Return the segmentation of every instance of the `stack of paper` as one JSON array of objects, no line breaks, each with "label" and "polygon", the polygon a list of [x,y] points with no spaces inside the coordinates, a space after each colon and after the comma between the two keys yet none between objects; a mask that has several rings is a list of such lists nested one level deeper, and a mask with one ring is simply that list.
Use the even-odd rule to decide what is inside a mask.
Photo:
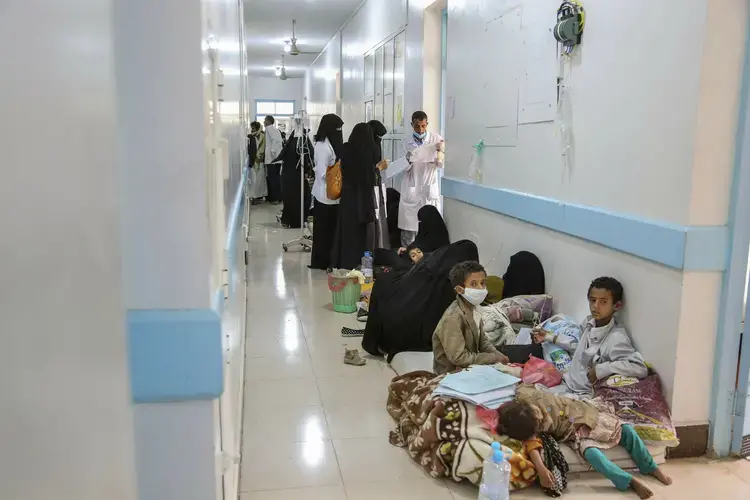
[{"label": "stack of paper", "polygon": [[464,371],[444,377],[437,388],[433,392],[434,396],[444,396],[462,400],[492,409],[497,408],[503,404],[512,400],[515,395],[516,385],[520,382],[519,378],[501,372],[490,366],[476,365]]}]

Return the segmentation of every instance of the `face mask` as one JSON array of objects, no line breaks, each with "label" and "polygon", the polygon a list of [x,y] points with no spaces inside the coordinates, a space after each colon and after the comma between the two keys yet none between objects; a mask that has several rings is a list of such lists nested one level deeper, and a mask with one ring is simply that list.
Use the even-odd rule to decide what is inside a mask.
[{"label": "face mask", "polygon": [[420,133],[414,132],[413,133],[414,137],[417,139],[422,140],[426,137],[427,133],[427,132]]},{"label": "face mask", "polygon": [[464,292],[462,296],[466,300],[471,304],[475,306],[478,306],[482,304],[488,295],[488,290],[484,289],[465,288]]}]

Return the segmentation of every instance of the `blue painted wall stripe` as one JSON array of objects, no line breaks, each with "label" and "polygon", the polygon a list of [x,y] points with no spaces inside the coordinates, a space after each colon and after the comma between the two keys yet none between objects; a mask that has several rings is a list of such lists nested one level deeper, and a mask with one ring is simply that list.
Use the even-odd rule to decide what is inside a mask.
[{"label": "blue painted wall stripe", "polygon": [[214,309],[202,310],[129,310],[127,317],[132,396],[135,403],[164,402],[218,398],[223,393],[223,357],[221,319]]},{"label": "blue painted wall stripe", "polygon": [[[147,403],[213,399],[220,397],[223,391],[223,345],[221,316],[225,308],[224,288],[220,287],[214,293],[210,309],[200,310],[128,310],[127,315],[128,346],[132,396],[135,403]],[[228,253],[227,260],[229,267],[235,265],[234,250],[241,225],[241,213],[244,206],[244,191],[248,170],[243,168],[243,173],[233,201],[228,223],[225,249]]]},{"label": "blue painted wall stripe", "polygon": [[505,189],[486,186],[448,177],[442,179],[442,194],[446,197],[604,246],[622,252],[634,255],[672,268],[696,271],[723,271],[727,264],[728,231],[726,226],[707,226],[693,227],[648,220],[587,206],[573,204],[561,201]]}]

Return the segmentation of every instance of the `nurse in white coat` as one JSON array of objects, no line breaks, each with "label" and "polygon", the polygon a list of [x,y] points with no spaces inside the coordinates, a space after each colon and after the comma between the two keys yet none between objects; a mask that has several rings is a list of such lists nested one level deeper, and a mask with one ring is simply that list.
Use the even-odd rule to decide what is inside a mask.
[{"label": "nurse in white coat", "polygon": [[[439,185],[439,170],[443,168],[443,160],[444,140],[439,134],[428,132],[428,116],[422,111],[416,111],[412,116],[412,122],[413,134],[404,140],[406,157],[410,165],[403,178],[401,188],[399,210],[399,228],[402,234],[401,239],[402,246],[406,247],[414,241],[418,230],[418,221],[417,214],[422,207],[428,205],[434,205],[442,215],[442,201]],[[426,150],[414,153],[421,146],[427,146]]]}]

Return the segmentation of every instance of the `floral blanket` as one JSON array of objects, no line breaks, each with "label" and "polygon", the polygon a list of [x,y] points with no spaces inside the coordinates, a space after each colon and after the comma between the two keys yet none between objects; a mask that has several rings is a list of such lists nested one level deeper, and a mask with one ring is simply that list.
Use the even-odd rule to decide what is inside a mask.
[{"label": "floral blanket", "polygon": [[389,387],[387,410],[397,423],[396,429],[390,433],[390,441],[393,445],[406,448],[411,457],[417,462],[433,477],[449,477],[456,481],[468,480],[477,485],[481,482],[483,461],[490,454],[492,441],[499,441],[511,455],[511,490],[517,490],[530,486],[537,478],[536,472],[522,443],[494,433],[492,423],[485,417],[488,411],[463,401],[439,396],[432,398],[432,392],[445,375],[437,376],[425,370],[405,374],[394,379]]}]

